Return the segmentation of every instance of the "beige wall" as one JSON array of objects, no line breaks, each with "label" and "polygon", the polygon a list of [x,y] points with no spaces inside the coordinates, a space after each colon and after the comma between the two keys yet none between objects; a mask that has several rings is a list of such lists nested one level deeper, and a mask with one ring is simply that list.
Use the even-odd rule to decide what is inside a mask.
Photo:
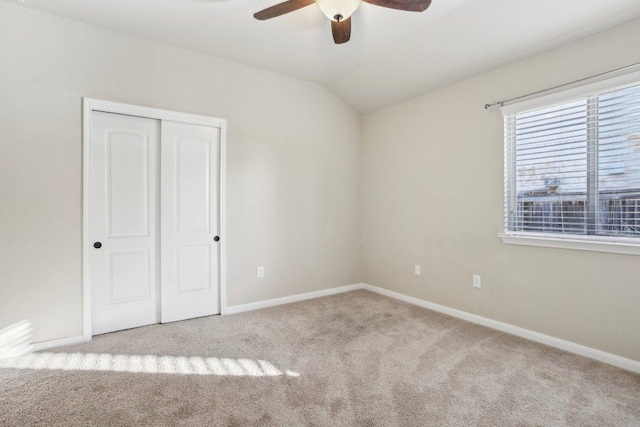
[{"label": "beige wall", "polygon": [[[362,206],[362,262],[365,282],[409,295],[599,349],[640,361],[640,257],[635,256],[506,245],[496,236],[502,230],[503,178],[503,124],[500,110],[484,111],[483,104],[546,88],[595,73],[640,61],[640,19],[603,33],[482,75],[365,117],[363,123]],[[483,290],[472,288],[472,274],[482,274]],[[414,264],[422,264],[422,277],[413,275]]]},{"label": "beige wall", "polygon": [[[236,305],[359,282],[358,174],[361,150],[361,116],[322,87],[310,83],[115,33],[0,2],[0,329],[24,318],[34,322],[36,342],[82,334],[81,279],[82,160],[81,117],[82,96],[224,118],[228,119],[228,229],[226,237],[228,246],[228,304]],[[266,278],[257,280],[255,267],[265,265]]]}]

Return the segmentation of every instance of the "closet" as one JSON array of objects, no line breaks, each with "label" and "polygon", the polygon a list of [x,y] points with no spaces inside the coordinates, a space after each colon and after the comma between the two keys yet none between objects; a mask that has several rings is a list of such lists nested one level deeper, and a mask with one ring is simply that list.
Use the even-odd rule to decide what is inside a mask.
[{"label": "closet", "polygon": [[86,279],[90,282],[90,309],[91,335],[221,313],[220,226],[221,153],[222,127],[90,110],[90,119],[85,126],[86,170],[85,203],[85,257]]}]

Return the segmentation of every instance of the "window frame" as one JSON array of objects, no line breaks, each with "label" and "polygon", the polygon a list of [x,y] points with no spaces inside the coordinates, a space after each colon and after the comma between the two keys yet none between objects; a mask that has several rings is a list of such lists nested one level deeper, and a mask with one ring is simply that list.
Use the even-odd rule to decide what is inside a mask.
[{"label": "window frame", "polygon": [[[501,111],[505,119],[503,136],[504,142],[504,193],[503,232],[498,235],[504,244],[509,244],[544,247],[614,253],[636,255],[640,255],[640,238],[632,237],[604,236],[589,234],[588,235],[513,231],[508,230],[509,201],[516,197],[516,181],[515,177],[516,167],[509,168],[516,163],[507,156],[515,154],[515,150],[508,150],[515,143],[506,136],[509,128],[508,116],[538,108],[549,107],[560,103],[574,101],[600,92],[640,83],[640,72],[634,72],[606,79],[541,96],[524,100],[520,102],[503,106]],[[592,199],[594,186],[587,186],[587,198]],[[591,215],[587,214],[586,221],[590,220]]]}]

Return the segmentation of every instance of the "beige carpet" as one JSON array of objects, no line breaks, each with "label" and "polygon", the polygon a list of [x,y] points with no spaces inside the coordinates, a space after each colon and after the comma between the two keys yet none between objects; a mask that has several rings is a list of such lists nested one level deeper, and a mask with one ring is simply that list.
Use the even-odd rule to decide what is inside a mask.
[{"label": "beige carpet", "polygon": [[225,317],[211,317],[164,325],[157,325],[100,336],[87,344],[0,361],[0,426],[54,425],[137,426],[146,425],[226,425],[230,426],[297,425],[336,426],[344,425],[413,426],[440,425],[530,425],[623,426],[640,425],[640,376],[597,362],[364,291],[354,292]]}]

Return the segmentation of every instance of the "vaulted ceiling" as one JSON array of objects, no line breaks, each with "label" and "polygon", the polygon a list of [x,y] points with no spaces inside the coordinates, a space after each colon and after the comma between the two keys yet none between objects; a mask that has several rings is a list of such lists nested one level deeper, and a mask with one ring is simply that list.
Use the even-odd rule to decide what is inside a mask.
[{"label": "vaulted ceiling", "polygon": [[364,3],[353,16],[351,41],[342,45],[334,45],[329,21],[314,5],[268,21],[256,21],[252,14],[283,0],[27,0],[23,3],[6,1],[135,36],[226,59],[318,83],[326,87],[362,113],[367,113],[405,100],[492,68],[594,33],[640,16],[640,0],[434,0],[430,8],[424,13],[401,12]]}]

